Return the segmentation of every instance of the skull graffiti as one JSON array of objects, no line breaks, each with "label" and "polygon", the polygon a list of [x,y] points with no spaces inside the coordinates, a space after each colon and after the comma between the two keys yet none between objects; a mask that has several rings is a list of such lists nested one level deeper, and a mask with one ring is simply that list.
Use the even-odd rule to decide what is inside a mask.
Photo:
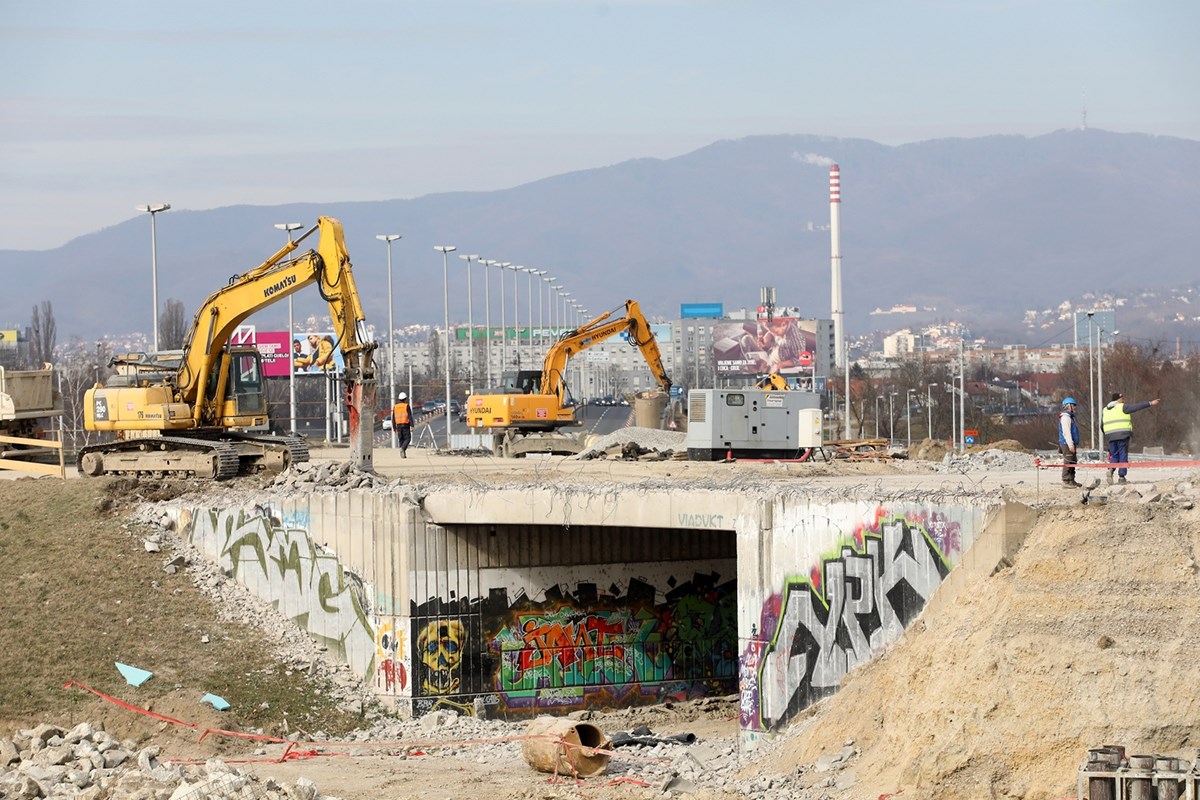
[{"label": "skull graffiti", "polygon": [[421,686],[427,694],[452,694],[457,692],[461,684],[460,671],[465,632],[465,627],[460,620],[435,620],[426,625],[418,637],[417,644],[425,669]]}]

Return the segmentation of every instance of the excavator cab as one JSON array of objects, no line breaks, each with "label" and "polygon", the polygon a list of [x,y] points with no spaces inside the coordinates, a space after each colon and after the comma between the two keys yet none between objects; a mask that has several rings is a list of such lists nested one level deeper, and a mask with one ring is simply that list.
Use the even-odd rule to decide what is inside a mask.
[{"label": "excavator cab", "polygon": [[220,419],[221,427],[231,430],[268,430],[268,425],[264,378],[260,352],[254,347],[232,347],[222,354],[220,362],[221,368],[211,371],[205,390],[206,401]]}]

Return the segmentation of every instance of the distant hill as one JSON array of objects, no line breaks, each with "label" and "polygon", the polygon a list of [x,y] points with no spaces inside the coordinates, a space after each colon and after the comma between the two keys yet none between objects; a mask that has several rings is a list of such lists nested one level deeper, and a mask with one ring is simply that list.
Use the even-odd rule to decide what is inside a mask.
[{"label": "distant hill", "polygon": [[[452,244],[450,313],[452,321],[467,321],[465,263],[454,256],[468,252],[550,271],[595,313],[634,297],[651,316],[676,317],[680,303],[718,301],[730,309],[756,306],[761,286],[776,286],[778,302],[824,318],[830,310],[830,247],[827,164],[837,162],[842,174],[841,246],[848,334],[907,323],[867,315],[873,308],[905,304],[936,308],[925,316],[965,319],[977,333],[1019,337],[1022,310],[1051,307],[1089,292],[1135,293],[1142,288],[1179,286],[1195,281],[1200,240],[1200,141],[1072,129],[1035,137],[1007,136],[936,140],[895,147],[864,140],[800,135],[765,136],[718,142],[673,160],[642,159],[558,176],[500,191],[430,195],[412,200],[226,207],[205,211],[169,211],[158,219],[159,299],[181,299],[189,316],[208,294],[272,254],[285,240],[272,224],[331,215],[342,220],[368,315],[376,325],[386,325],[386,248],[374,235],[399,232],[404,238],[393,245],[396,323],[442,321],[442,259],[434,244]],[[0,326],[26,322],[35,302],[53,301],[60,340],[150,328],[150,222],[141,215],[47,251],[0,251],[0,269],[10,280],[0,307]],[[254,319],[262,327],[285,327],[286,302]],[[297,318],[321,310],[315,290],[296,297]],[[1179,329],[1147,318],[1143,336],[1176,336]],[[483,274],[476,271],[474,321],[483,322]],[[523,322],[528,288],[524,275],[518,287]],[[512,317],[512,273],[506,283],[506,316]],[[499,323],[498,300],[492,299],[492,322]],[[491,272],[491,291],[497,296],[498,272]]]}]

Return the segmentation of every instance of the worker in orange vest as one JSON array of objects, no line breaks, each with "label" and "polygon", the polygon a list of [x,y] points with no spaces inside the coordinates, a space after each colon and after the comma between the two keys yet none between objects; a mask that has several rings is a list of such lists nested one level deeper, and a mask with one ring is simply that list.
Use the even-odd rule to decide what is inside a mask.
[{"label": "worker in orange vest", "polygon": [[399,392],[392,410],[392,422],[393,428],[396,432],[398,445],[402,458],[406,458],[406,452],[411,440],[412,413],[407,394],[403,392]]}]

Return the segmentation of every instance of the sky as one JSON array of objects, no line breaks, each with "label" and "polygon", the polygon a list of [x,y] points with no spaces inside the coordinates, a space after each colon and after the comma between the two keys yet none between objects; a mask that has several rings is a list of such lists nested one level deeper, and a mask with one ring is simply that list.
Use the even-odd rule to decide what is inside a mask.
[{"label": "sky", "polygon": [[0,249],[48,249],[137,215],[136,205],[170,203],[174,209],[408,198],[449,191],[488,191],[637,158],[673,158],[720,140],[758,135],[798,134],[867,139],[889,145],[943,138],[1014,134],[1035,136],[1082,125],[1099,129],[1200,139],[1200,4],[1192,0],[649,0],[411,0],[136,2],[132,0],[0,0],[0,187]]}]

